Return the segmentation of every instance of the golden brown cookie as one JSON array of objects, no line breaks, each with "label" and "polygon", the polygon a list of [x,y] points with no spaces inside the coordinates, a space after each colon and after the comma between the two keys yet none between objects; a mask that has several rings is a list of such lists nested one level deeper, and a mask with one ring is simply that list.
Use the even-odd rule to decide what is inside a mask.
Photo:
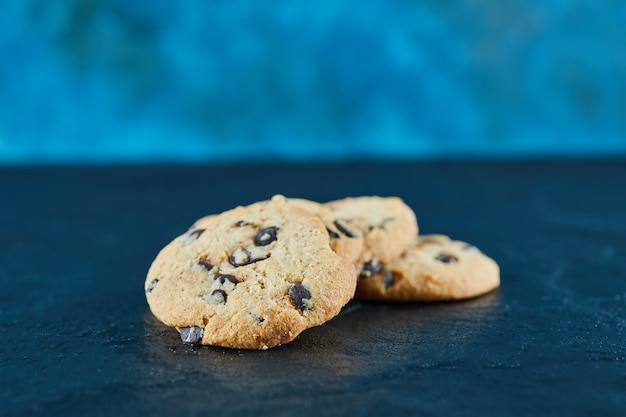
[{"label": "golden brown cookie", "polygon": [[305,329],[321,324],[335,316],[354,294],[356,282],[356,273],[351,263],[333,252],[329,244],[328,231],[319,217],[291,203],[282,196],[274,196],[271,200],[233,209],[220,214],[206,217],[192,229],[175,239],[159,253],[149,270],[145,284],[146,297],[154,315],[165,324],[178,329],[184,342],[250,349],[266,349],[290,342]]},{"label": "golden brown cookie", "polygon": [[457,300],[475,297],[486,293],[498,287],[500,282],[499,268],[496,262],[468,243],[452,240],[444,235],[425,235],[417,237],[409,249],[398,258],[386,264],[374,263],[369,265],[370,276],[361,276],[358,282],[355,298],[384,301],[434,301]]},{"label": "golden brown cookie", "polygon": [[334,201],[325,204],[334,214],[342,224],[346,225],[350,230],[356,230],[364,239],[363,249],[355,264],[359,273],[368,273],[362,269],[367,263],[378,262],[387,263],[399,256],[411,243],[416,237],[418,233],[418,227],[416,217],[412,209],[405,204],[400,198],[396,197],[362,196],[364,197],[352,197]]}]

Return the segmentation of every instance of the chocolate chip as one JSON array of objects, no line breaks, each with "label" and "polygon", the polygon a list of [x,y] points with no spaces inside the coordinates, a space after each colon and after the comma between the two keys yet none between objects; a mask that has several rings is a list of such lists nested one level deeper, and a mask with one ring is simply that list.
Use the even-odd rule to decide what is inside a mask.
[{"label": "chocolate chip", "polygon": [[[227,294],[224,290],[220,289],[216,289],[209,294],[206,294],[201,298],[205,301],[209,302],[209,303],[218,305],[225,304],[227,300]],[[205,326],[207,325],[208,319],[204,321]]]},{"label": "chocolate chip", "polygon": [[238,281],[233,275],[225,274],[216,274],[213,279],[214,280],[219,280],[221,284],[223,284],[227,281],[228,281],[236,285]]},{"label": "chocolate chip", "polygon": [[370,232],[375,229],[377,228],[382,229],[384,229],[386,224],[387,223],[396,219],[394,217],[390,217],[382,220],[379,224],[375,225],[370,225],[368,228],[368,232]]},{"label": "chocolate chip", "polygon": [[333,224],[334,224],[337,229],[342,233],[348,237],[353,238],[358,236],[352,231],[347,228],[337,220],[335,220]]},{"label": "chocolate chip", "polygon": [[340,238],[340,235],[337,233],[328,228],[325,229],[328,231],[330,238],[332,238],[336,239]]},{"label": "chocolate chip", "polygon": [[253,312],[251,312],[249,313],[258,324],[263,323],[265,320],[265,318],[259,316]]},{"label": "chocolate chip", "polygon": [[188,233],[189,240],[193,239],[197,239],[205,230],[206,229],[197,229]]},{"label": "chocolate chip", "polygon": [[384,281],[385,289],[388,289],[394,282],[394,278],[392,272],[388,270],[384,270]]},{"label": "chocolate chip", "polygon": [[455,256],[451,255],[441,252],[435,258],[435,259],[444,263],[456,263],[458,260]]},{"label": "chocolate chip", "polygon": [[243,220],[240,220],[234,224],[234,227],[241,227],[249,224],[247,222]]},{"label": "chocolate chip", "polygon": [[305,310],[310,309],[309,305],[306,301],[311,298],[311,294],[305,286],[301,284],[295,284],[291,286],[288,292],[289,295],[292,299],[298,306],[301,310]]},{"label": "chocolate chip", "polygon": [[202,340],[203,330],[200,326],[193,326],[191,327],[184,327],[180,328],[180,335],[183,342],[189,344],[194,344]]},{"label": "chocolate chip", "polygon": [[211,271],[213,269],[214,265],[210,264],[207,260],[203,259],[199,259],[198,262],[198,264],[204,267],[207,271]]},{"label": "chocolate chip", "polygon": [[191,231],[190,231],[182,236],[182,243],[185,245],[189,244],[194,241],[198,239],[198,237],[206,230],[204,229],[196,229]]},{"label": "chocolate chip", "polygon": [[376,259],[365,261],[359,274],[359,278],[368,278],[380,272],[382,268],[382,263]]},{"label": "chocolate chip", "polygon": [[156,279],[153,279],[149,284],[145,291],[147,293],[153,292],[152,291],[158,282],[160,280]]},{"label": "chocolate chip", "polygon": [[235,250],[230,257],[230,264],[237,267],[246,265],[260,261],[266,259],[270,257],[270,253],[259,253],[253,254],[250,248],[240,248]]},{"label": "chocolate chip", "polygon": [[227,293],[223,290],[219,289],[215,289],[210,295],[212,299],[213,298],[216,303],[221,304],[225,304],[227,300]]},{"label": "chocolate chip", "polygon": [[258,246],[265,246],[271,243],[277,239],[277,232],[279,228],[275,226],[270,227],[261,229],[257,234],[255,238],[255,244]]}]

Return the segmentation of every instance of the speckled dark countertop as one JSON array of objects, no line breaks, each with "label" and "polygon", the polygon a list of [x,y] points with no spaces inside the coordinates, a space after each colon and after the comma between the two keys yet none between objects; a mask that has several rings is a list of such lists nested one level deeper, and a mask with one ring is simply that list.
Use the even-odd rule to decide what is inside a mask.
[{"label": "speckled dark countertop", "polygon": [[[622,416],[626,401],[626,161],[372,164],[300,166],[280,165],[193,167],[0,168],[0,415],[83,415],[98,416],[155,415],[284,416],[333,415],[585,415]],[[144,274],[158,250],[200,216],[269,197],[276,193],[325,201],[349,195],[399,195],[416,211],[422,233],[444,233],[473,243],[500,262],[503,286],[492,294],[467,302],[399,305],[353,302],[333,321],[303,333],[293,343],[264,352],[183,346],[177,334],[152,318],[143,295]]]}]

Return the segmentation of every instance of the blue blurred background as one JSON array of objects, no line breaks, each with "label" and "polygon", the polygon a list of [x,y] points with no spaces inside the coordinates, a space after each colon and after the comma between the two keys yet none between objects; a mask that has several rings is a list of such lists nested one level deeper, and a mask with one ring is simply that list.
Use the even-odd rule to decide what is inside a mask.
[{"label": "blue blurred background", "polygon": [[0,1],[0,164],[79,163],[208,162],[291,160],[296,161],[339,161],[365,159],[498,158],[549,156],[626,155],[626,2],[619,0],[548,0],[538,3],[519,0],[381,1],[321,0],[314,2],[197,1],[11,0]]}]

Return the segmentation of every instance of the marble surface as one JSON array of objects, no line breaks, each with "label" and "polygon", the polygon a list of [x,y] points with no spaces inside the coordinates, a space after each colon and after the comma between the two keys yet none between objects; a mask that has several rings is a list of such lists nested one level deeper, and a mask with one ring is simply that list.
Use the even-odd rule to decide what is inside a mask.
[{"label": "marble surface", "polygon": [[[166,166],[79,168],[0,168],[0,324],[0,416],[140,415],[301,416],[334,415],[496,415],[622,415],[626,404],[626,195],[623,191],[626,160],[475,163],[452,162],[403,164]],[[154,320],[144,299],[143,284],[146,270],[159,249],[200,216],[265,198],[275,193],[324,201],[348,195],[399,195],[416,211],[422,233],[444,233],[473,243],[500,262],[503,286],[489,295],[465,302],[424,304],[387,304],[351,302],[336,319],[303,333],[291,344],[262,352],[183,346],[176,332]]]}]

